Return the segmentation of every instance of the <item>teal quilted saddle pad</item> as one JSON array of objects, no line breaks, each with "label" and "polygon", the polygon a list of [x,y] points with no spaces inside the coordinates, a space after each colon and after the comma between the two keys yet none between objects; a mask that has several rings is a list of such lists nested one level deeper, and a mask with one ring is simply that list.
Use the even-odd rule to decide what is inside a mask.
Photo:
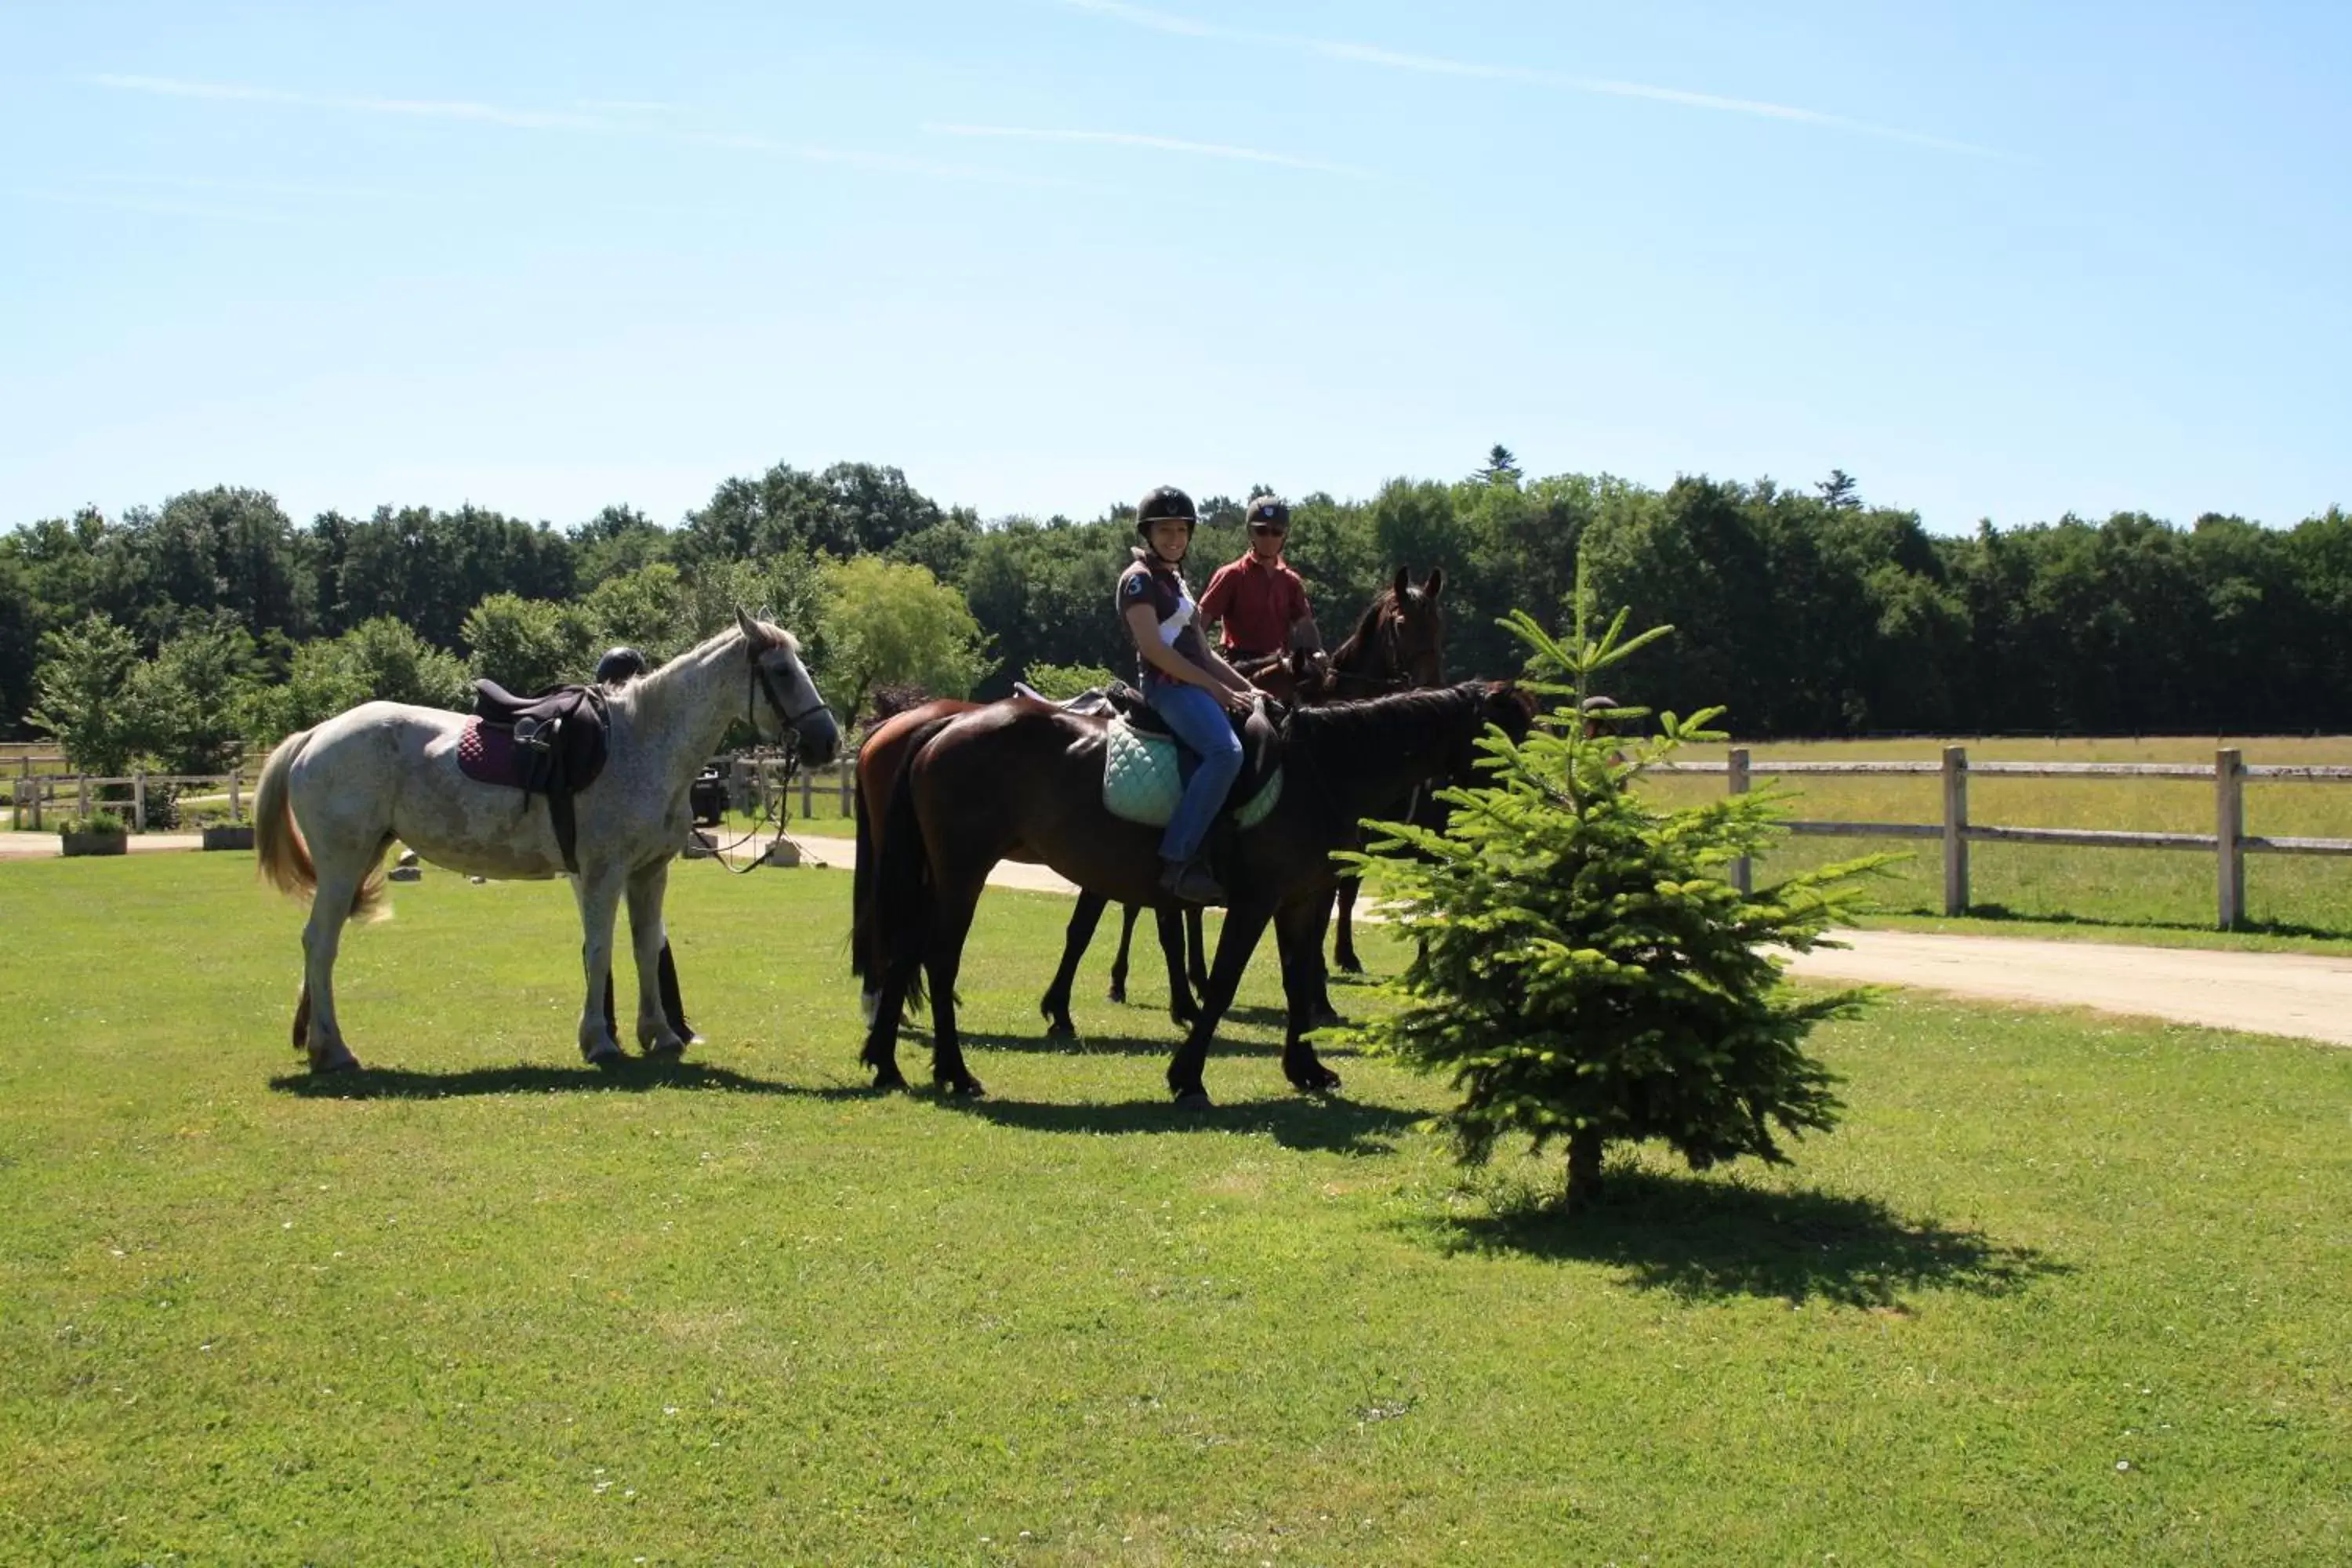
[{"label": "teal quilted saddle pad", "polygon": [[[1182,793],[1175,742],[1169,737],[1139,731],[1123,719],[1113,716],[1108,726],[1103,799],[1106,809],[1119,818],[1147,826],[1164,826],[1171,821]],[[1280,799],[1284,771],[1278,768],[1256,795],[1235,813],[1236,825],[1246,831],[1265,820]]]}]

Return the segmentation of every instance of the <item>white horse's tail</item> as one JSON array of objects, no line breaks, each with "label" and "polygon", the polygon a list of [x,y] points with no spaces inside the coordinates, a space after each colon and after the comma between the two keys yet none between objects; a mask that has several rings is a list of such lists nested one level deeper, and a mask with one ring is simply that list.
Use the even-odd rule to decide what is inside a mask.
[{"label": "white horse's tail", "polygon": [[[255,834],[258,875],[282,893],[307,899],[314,893],[318,878],[309,848],[291,813],[289,772],[313,733],[308,730],[289,735],[274,749],[261,773],[255,801]],[[381,853],[356,891],[351,911],[353,919],[374,919],[385,896],[385,874]]]}]

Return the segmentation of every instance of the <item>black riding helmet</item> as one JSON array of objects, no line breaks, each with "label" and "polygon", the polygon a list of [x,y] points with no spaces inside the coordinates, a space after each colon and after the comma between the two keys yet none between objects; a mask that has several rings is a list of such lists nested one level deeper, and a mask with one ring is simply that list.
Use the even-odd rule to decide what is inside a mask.
[{"label": "black riding helmet", "polygon": [[1176,519],[1185,522],[1189,530],[1197,528],[1199,520],[1192,501],[1187,493],[1172,486],[1160,486],[1149,492],[1139,505],[1137,510],[1136,531],[1148,543],[1152,524],[1160,521]]},{"label": "black riding helmet", "polygon": [[1290,523],[1290,510],[1286,501],[1279,497],[1269,493],[1254,497],[1248,504],[1245,515],[1245,523],[1254,528],[1259,525],[1271,525],[1277,530],[1286,531]]},{"label": "black riding helmet", "polygon": [[633,647],[625,645],[612,647],[601,658],[596,667],[594,678],[599,684],[620,684],[646,673],[649,668],[649,662],[644,654]]}]

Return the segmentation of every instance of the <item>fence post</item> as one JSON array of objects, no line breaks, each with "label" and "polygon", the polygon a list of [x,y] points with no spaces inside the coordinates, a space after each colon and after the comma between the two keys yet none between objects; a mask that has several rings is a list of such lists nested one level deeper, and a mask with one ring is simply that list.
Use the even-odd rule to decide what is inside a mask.
[{"label": "fence post", "polygon": [[[1727,773],[1728,793],[1733,795],[1740,795],[1750,792],[1750,752],[1747,747],[1732,747],[1727,753]],[[1734,861],[1732,867],[1732,885],[1743,897],[1752,893],[1752,864],[1749,857],[1742,856]]]},{"label": "fence post", "polygon": [[146,830],[146,785],[145,770],[141,768],[134,771],[132,781],[133,821],[134,831],[143,834]]},{"label": "fence post", "polygon": [[809,820],[813,816],[813,795],[814,783],[811,772],[803,769],[800,777],[800,814],[803,820]]},{"label": "fence post", "polygon": [[730,760],[730,797],[731,808],[739,812],[750,813],[753,810],[750,764],[743,756],[738,755]]},{"label": "fence post", "polygon": [[1965,915],[1969,905],[1969,868],[1968,839],[1967,756],[1965,746],[1948,746],[1943,752],[1944,817],[1943,829],[1945,912],[1948,917]]},{"label": "fence post", "polygon": [[228,798],[232,824],[241,822],[243,816],[240,795],[241,769],[234,767],[228,776]]},{"label": "fence post", "polygon": [[2216,831],[2218,867],[2218,910],[2220,930],[2235,930],[2242,923],[2244,912],[2242,756],[2239,748],[2223,748],[2217,751],[2215,769],[2216,789]]},{"label": "fence post", "polygon": [[837,762],[835,765],[837,782],[839,815],[842,819],[846,820],[852,816],[852,771],[847,764]]},{"label": "fence post", "polygon": [[90,814],[90,795],[89,775],[81,774],[77,777],[78,788],[78,816],[86,823]]}]

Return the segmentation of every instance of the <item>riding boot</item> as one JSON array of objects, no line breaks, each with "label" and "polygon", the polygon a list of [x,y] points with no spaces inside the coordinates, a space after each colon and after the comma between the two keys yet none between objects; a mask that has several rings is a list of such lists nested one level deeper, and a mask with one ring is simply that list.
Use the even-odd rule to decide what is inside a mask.
[{"label": "riding boot", "polygon": [[1226,898],[1225,892],[1198,856],[1189,860],[1163,859],[1163,868],[1159,884],[1162,891],[1181,901],[1200,905],[1223,904]]}]

